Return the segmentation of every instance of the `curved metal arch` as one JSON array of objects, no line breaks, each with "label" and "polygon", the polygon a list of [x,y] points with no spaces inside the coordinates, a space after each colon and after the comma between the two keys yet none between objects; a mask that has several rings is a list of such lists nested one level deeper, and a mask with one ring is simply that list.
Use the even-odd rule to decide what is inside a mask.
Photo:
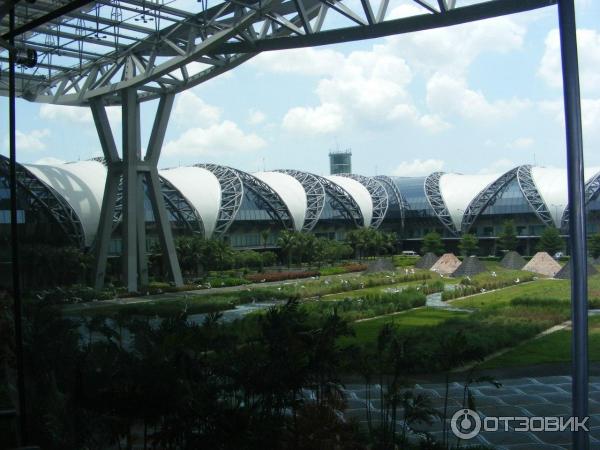
[{"label": "curved metal arch", "polygon": [[[586,206],[592,201],[597,198],[600,193],[600,172],[592,177],[585,185],[584,198]],[[569,205],[565,209],[561,218],[561,230],[565,232],[568,230],[569,220]]]},{"label": "curved metal arch", "polygon": [[544,224],[549,227],[554,227],[554,222],[550,213],[544,201],[541,196],[533,179],[531,171],[532,167],[531,165],[522,165],[517,168],[517,178],[520,189],[533,211]]},{"label": "curved metal arch", "polygon": [[162,194],[167,208],[177,219],[181,223],[190,231],[198,234],[205,235],[204,225],[199,214],[186,197],[171,183],[163,177],[159,176],[159,180]]},{"label": "curved metal arch", "polygon": [[244,188],[249,190],[255,194],[259,202],[264,206],[266,211],[273,220],[281,222],[285,229],[294,230],[294,225],[292,216],[287,206],[276,191],[267,184],[256,177],[246,172],[237,169],[233,169],[244,184]]},{"label": "curved metal arch", "polygon": [[391,177],[384,175],[380,175],[373,177],[383,185],[387,192],[388,198],[388,206],[397,205],[400,211],[401,219],[401,224],[404,228],[405,212],[408,208],[408,204],[404,198],[402,194],[395,183]]},{"label": "curved metal arch", "polygon": [[[161,191],[167,209],[170,214],[175,217],[177,222],[181,224],[191,232],[196,233],[204,234],[204,227],[201,219],[196,210],[180,191],[163,177],[159,176]],[[122,220],[123,194],[123,180],[121,176],[117,190],[117,199],[113,216],[113,232]],[[146,185],[145,179],[143,184]]]},{"label": "curved metal arch", "polygon": [[[25,167],[17,162],[16,167],[17,183],[20,189],[24,191],[33,208],[42,208],[60,227],[71,242],[80,248],[85,248],[85,236],[80,218],[63,197],[52,188],[44,183]],[[9,159],[0,154],[0,173],[7,178],[9,178]]]},{"label": "curved metal arch", "polygon": [[476,197],[471,201],[464,212],[461,227],[462,233],[468,233],[472,225],[483,211],[501,195],[508,186],[517,176],[518,166],[505,173],[478,193]]},{"label": "curved metal arch", "polygon": [[434,211],[437,217],[444,226],[452,235],[456,236],[458,235],[458,231],[455,226],[441,193],[439,181],[444,172],[434,172],[425,178],[424,185],[424,189],[428,202]]},{"label": "curved metal arch", "polygon": [[377,229],[381,224],[384,219],[388,209],[389,203],[388,194],[383,184],[374,178],[355,174],[339,174],[341,175],[359,182],[366,188],[370,195],[372,200],[373,208],[372,218],[370,228]]},{"label": "curved metal arch", "polygon": [[[455,0],[415,0],[411,3],[422,11],[416,16],[388,20],[388,0],[378,4],[369,0],[357,2],[317,0],[274,1],[270,0],[218,1],[211,7],[190,12],[175,8],[176,2],[168,4],[139,0],[90,1],[86,7],[74,10],[68,4],[55,9],[54,2],[38,2],[17,6],[19,22],[13,35],[21,35],[26,46],[36,49],[41,56],[37,68],[19,74],[17,86],[20,95],[33,101],[77,105],[86,104],[92,97],[105,96],[108,104],[119,104],[119,90],[138,87],[141,101],[151,99],[167,92],[179,92],[207,80],[240,64],[262,51],[330,44],[385,36],[459,24],[554,5],[557,0],[480,0],[474,4],[458,7]],[[188,75],[190,64],[199,62],[209,67],[194,75]],[[0,29],[3,38],[7,40],[9,34],[5,24]],[[145,25],[147,16],[155,26],[141,26],[140,17]],[[324,19],[335,14],[333,21]]]},{"label": "curved metal arch", "polygon": [[213,232],[213,236],[222,236],[229,228],[235,219],[242,202],[244,191],[244,186],[241,179],[238,175],[237,171],[231,168],[214,164],[196,164],[195,167],[203,168],[212,172],[220,183],[221,191],[221,204],[215,228]]},{"label": "curved metal arch", "polygon": [[322,176],[314,175],[320,181],[324,188],[331,207],[338,211],[348,219],[353,222],[356,227],[364,227],[364,218],[359,206],[351,195],[347,191],[337,184]]},{"label": "curved metal arch", "polygon": [[276,172],[284,173],[293,177],[303,186],[307,199],[307,207],[302,231],[311,231],[317,223],[323,210],[325,203],[325,189],[318,177],[310,173],[294,170],[289,170],[276,170]]}]

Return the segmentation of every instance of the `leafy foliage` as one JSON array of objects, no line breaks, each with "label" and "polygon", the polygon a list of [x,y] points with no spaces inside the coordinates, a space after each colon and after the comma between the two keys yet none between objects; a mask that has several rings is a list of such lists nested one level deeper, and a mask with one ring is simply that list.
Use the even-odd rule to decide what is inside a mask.
[{"label": "leafy foliage", "polygon": [[459,248],[463,256],[468,256],[475,255],[479,249],[478,244],[479,240],[474,234],[466,233],[462,235],[459,245]]},{"label": "leafy foliage", "polygon": [[423,239],[423,244],[421,250],[423,254],[430,252],[435,254],[440,255],[444,253],[444,246],[442,242],[440,234],[435,232],[432,232],[425,235]]},{"label": "leafy foliage", "polygon": [[558,229],[554,227],[547,227],[541,235],[537,248],[540,251],[544,251],[552,255],[562,249],[564,244],[563,240],[560,236]]},{"label": "leafy foliage", "polygon": [[503,228],[501,232],[498,237],[498,244],[501,250],[506,250],[511,251],[516,250],[518,243],[517,233],[515,228],[514,221],[508,220],[503,223]]}]

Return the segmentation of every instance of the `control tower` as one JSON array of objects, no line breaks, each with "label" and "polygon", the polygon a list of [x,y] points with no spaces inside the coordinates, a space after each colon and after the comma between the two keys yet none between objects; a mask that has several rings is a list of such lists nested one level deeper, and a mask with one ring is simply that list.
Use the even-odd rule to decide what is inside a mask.
[{"label": "control tower", "polygon": [[351,162],[352,153],[350,149],[344,150],[332,151],[329,153],[330,165],[330,175],[341,174],[348,174],[352,173],[352,169]]}]

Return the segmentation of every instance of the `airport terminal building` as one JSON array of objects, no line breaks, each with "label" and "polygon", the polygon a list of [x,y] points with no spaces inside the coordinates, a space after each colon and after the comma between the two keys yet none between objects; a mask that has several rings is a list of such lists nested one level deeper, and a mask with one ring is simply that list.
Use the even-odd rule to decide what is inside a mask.
[{"label": "airport terminal building", "polygon": [[[379,176],[372,177],[346,173],[324,176],[297,170],[279,170],[250,173],[234,168],[212,164],[198,164],[160,170],[161,187],[174,235],[199,234],[207,238],[226,239],[235,249],[275,248],[278,234],[283,229],[311,232],[319,236],[342,240],[348,231],[361,227],[369,227],[398,234],[398,249],[419,250],[423,236],[432,231],[439,232],[452,250],[463,233],[472,233],[479,237],[482,254],[492,254],[497,251],[495,243],[506,219],[514,222],[520,243],[519,251],[530,255],[537,239],[547,226],[558,227],[564,235],[568,228],[568,209],[566,171],[523,164],[504,173],[469,175],[435,172],[423,177]],[[107,170],[102,158],[55,165],[20,164],[17,169],[18,185],[18,218],[22,239],[26,242],[62,243],[74,245],[84,249],[93,246],[98,227]],[[599,232],[600,204],[600,173],[588,173],[585,193],[589,234]],[[8,159],[0,155],[0,240],[7,240],[9,232]],[[120,194],[114,218],[110,254],[120,254]],[[146,220],[148,248],[152,245],[154,220],[147,198],[142,213]],[[269,237],[265,247],[263,240],[264,230],[269,230]]]}]

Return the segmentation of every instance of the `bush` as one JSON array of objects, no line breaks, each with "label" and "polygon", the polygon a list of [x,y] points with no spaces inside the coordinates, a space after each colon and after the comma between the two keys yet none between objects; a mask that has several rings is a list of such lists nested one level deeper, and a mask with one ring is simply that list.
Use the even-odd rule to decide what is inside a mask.
[{"label": "bush", "polygon": [[419,257],[417,256],[395,255],[392,258],[392,259],[394,266],[399,267],[403,267],[412,266],[418,261]]},{"label": "bush", "polygon": [[272,272],[252,274],[246,275],[246,279],[252,282],[268,282],[288,280],[293,279],[314,277],[319,276],[319,271],[293,271],[291,272]]},{"label": "bush", "polygon": [[347,264],[340,266],[324,268],[320,270],[320,275],[325,276],[330,275],[334,275],[353,272],[358,272],[366,270],[368,266],[364,264],[353,263],[351,264]]}]

